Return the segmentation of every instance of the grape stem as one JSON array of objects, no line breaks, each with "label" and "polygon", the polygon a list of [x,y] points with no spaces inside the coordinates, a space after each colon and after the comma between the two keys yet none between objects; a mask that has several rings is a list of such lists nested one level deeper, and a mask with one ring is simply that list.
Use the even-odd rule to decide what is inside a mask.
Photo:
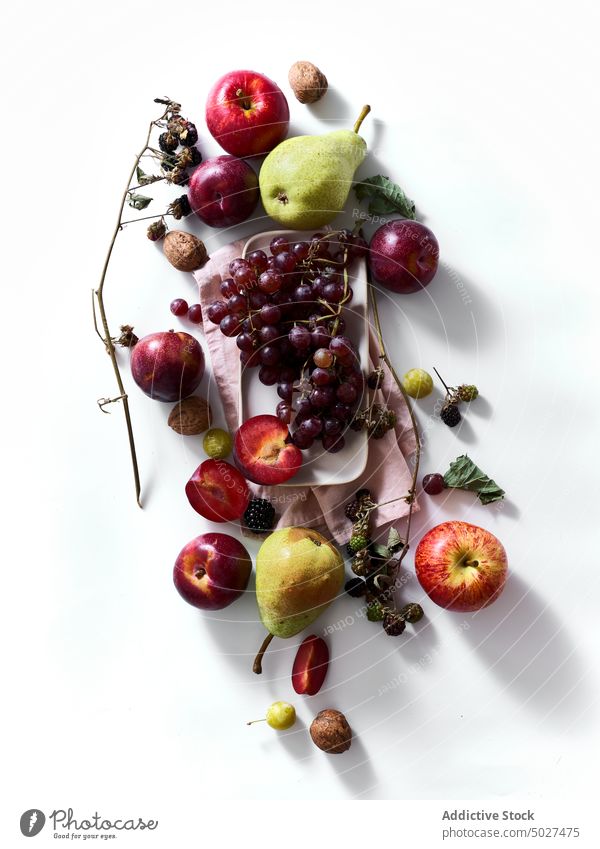
[{"label": "grape stem", "polygon": [[[408,409],[416,444],[413,471],[410,490],[407,495],[403,497],[409,505],[406,530],[406,543],[397,559],[395,559],[392,577],[394,581],[400,566],[409,548],[411,524],[414,507],[421,452],[421,443],[418,423],[412,405],[387,353],[384,341],[377,304],[376,291],[369,271],[367,271],[368,293],[377,338],[380,351],[380,359],[384,361],[392,377],[403,397]],[[392,500],[402,500],[398,498]]]},{"label": "grape stem", "polygon": [[[106,278],[116,239],[124,224],[132,222],[123,222],[123,212],[130,192],[130,188],[138,167],[143,156],[149,148],[150,140],[153,128],[169,115],[177,104],[167,99],[165,110],[159,118],[150,122],[143,147],[136,156],[127,180],[126,187],[122,195],[117,219],[104,263],[98,287],[93,291],[94,323],[96,331],[100,337],[110,358],[118,388],[118,396],[122,403],[125,419],[134,478],[135,492],[137,504],[141,508],[141,485],[134,437],[128,398],[120,372],[114,343],[109,327],[104,301],[104,289]],[[96,319],[96,304],[99,314],[103,333],[99,331]]]}]

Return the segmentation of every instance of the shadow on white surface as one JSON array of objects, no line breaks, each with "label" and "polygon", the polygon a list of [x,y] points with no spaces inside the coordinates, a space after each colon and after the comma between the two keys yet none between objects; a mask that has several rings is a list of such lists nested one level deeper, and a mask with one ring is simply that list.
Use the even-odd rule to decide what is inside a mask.
[{"label": "shadow on white surface", "polygon": [[468,620],[469,628],[463,631],[464,637],[472,646],[472,651],[479,656],[489,673],[497,677],[502,689],[519,703],[521,710],[535,713],[540,723],[546,722],[567,728],[571,721],[578,720],[589,700],[588,686],[576,646],[565,627],[566,617],[559,618],[544,599],[518,575],[511,573],[504,592],[494,604]]}]

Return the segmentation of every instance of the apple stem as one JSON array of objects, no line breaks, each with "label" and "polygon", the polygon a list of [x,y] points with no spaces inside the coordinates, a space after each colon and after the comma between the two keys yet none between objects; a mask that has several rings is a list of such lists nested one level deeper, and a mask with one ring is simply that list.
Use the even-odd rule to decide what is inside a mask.
[{"label": "apple stem", "polygon": [[360,127],[364,120],[371,110],[370,105],[364,105],[359,116],[353,127],[353,131],[358,134]]},{"label": "apple stem", "polygon": [[450,394],[450,389],[443,379],[438,371],[434,366],[433,369],[445,388],[447,393]]},{"label": "apple stem", "polygon": [[270,643],[273,638],[273,634],[269,633],[264,640],[254,661],[253,668],[253,672],[257,674],[262,674],[262,659]]}]

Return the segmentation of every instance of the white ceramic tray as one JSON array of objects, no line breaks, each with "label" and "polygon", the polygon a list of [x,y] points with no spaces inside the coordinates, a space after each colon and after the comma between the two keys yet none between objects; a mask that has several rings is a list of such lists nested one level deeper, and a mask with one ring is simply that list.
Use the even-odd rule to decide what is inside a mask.
[{"label": "white ceramic tray", "polygon": [[[366,467],[368,454],[367,434],[363,431],[357,432],[347,429],[345,433],[345,444],[342,450],[334,454],[324,451],[320,442],[316,441],[311,449],[302,452],[304,460],[301,470],[285,485],[290,486],[317,486],[347,483],[359,477]],[[357,345],[363,373],[367,374],[369,361],[366,262],[361,258],[352,266],[352,278],[353,298],[349,306],[343,308],[343,315],[346,322],[346,332]],[[239,408],[240,413],[240,424],[253,416],[264,414],[275,415],[275,408],[280,399],[276,391],[276,386],[265,386],[258,380],[258,369],[241,369]],[[244,246],[243,256],[255,250],[261,249],[268,253],[270,241],[276,236],[292,237],[293,242],[311,239],[312,232],[285,231],[269,231],[252,236]]]}]

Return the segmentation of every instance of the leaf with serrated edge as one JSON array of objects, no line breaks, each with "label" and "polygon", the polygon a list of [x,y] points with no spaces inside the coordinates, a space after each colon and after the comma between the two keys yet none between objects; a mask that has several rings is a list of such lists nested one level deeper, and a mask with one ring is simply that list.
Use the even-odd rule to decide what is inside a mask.
[{"label": "leaf with serrated edge", "polygon": [[461,455],[452,462],[449,469],[444,476],[445,487],[462,489],[476,493],[482,504],[488,504],[504,498],[505,492],[489,477],[466,455]]},{"label": "leaf with serrated edge", "polygon": [[390,213],[397,213],[406,218],[415,219],[415,203],[409,199],[401,188],[387,177],[382,175],[364,179],[354,187],[355,193],[358,200],[370,199],[369,213],[373,215],[384,215]]}]

